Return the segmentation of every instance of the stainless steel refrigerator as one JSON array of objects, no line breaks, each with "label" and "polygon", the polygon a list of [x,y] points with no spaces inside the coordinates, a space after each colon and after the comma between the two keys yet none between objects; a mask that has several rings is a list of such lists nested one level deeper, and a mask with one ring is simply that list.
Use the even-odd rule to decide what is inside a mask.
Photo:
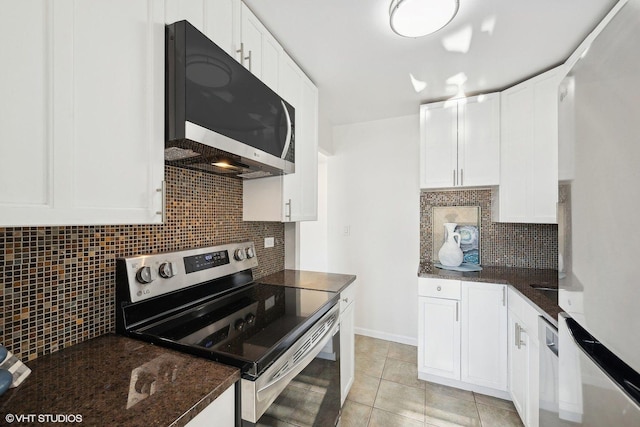
[{"label": "stainless steel refrigerator", "polygon": [[560,254],[564,257],[560,278],[559,304],[566,313],[559,318],[559,411],[560,425],[578,425],[598,427],[640,426],[640,0],[628,0],[618,11],[567,74],[559,89],[559,174],[560,178],[559,225]]}]

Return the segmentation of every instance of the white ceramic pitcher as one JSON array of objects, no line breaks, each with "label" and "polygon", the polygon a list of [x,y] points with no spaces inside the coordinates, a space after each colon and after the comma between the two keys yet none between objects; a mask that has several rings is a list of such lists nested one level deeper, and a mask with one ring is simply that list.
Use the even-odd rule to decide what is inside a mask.
[{"label": "white ceramic pitcher", "polygon": [[444,223],[445,231],[445,241],[438,253],[439,261],[443,266],[456,267],[460,265],[463,262],[464,256],[460,246],[461,237],[460,234],[454,231],[457,225],[456,223]]}]

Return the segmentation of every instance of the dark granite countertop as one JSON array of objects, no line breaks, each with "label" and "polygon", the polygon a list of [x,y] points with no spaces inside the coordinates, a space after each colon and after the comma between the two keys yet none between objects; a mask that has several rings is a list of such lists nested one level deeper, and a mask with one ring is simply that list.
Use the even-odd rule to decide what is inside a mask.
[{"label": "dark granite countertop", "polygon": [[[25,364],[32,369],[31,375],[19,386],[0,397],[0,419],[4,420],[7,414],[17,415],[42,414],[82,415],[82,423],[69,422],[39,423],[35,419],[30,423],[14,423],[21,425],[66,425],[146,427],[153,426],[183,426],[227,389],[240,379],[240,371],[235,368],[125,337],[108,334],[39,358]],[[154,374],[155,383],[146,378]],[[136,392],[136,384],[141,388],[142,393]],[[154,391],[149,395],[149,389]]]},{"label": "dark granite countertop", "polygon": [[350,275],[330,273],[299,270],[290,270],[286,269],[262,278],[258,280],[258,282],[271,285],[276,285],[301,288],[306,289],[327,291],[335,293],[339,293],[356,279],[356,275]]},{"label": "dark granite countertop", "polygon": [[508,284],[536,306],[547,319],[557,326],[558,314],[562,311],[556,302],[549,298],[541,292],[531,287],[530,284],[536,284],[551,288],[558,288],[558,271],[553,269],[539,269],[504,267],[483,266],[483,270],[478,272],[462,272],[440,269],[436,267],[431,263],[420,263],[418,271],[418,277],[431,277],[490,283]]}]

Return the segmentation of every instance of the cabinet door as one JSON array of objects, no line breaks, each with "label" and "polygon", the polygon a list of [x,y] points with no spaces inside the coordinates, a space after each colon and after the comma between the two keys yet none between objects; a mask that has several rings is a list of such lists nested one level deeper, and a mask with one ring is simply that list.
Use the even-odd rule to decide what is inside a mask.
[{"label": "cabinet door", "polygon": [[235,386],[232,385],[211,403],[186,424],[186,427],[232,427],[236,425],[235,412]]},{"label": "cabinet door", "polygon": [[282,48],[273,36],[268,32],[262,34],[261,45],[261,81],[277,93],[278,91],[280,79],[279,78],[279,64]]},{"label": "cabinet door", "polygon": [[533,91],[534,128],[532,158],[534,166],[534,177],[531,187],[532,209],[531,216],[541,223],[556,223],[558,191],[558,93],[560,82],[561,67],[541,75],[540,79],[534,82]]},{"label": "cabinet door", "polygon": [[235,9],[239,0],[205,0],[204,7],[204,34],[220,47],[226,51],[231,56],[236,57],[234,38],[234,26],[239,26],[240,22],[236,23],[235,19],[239,20],[239,16],[236,14]]},{"label": "cabinet door", "polygon": [[2,122],[0,129],[0,226],[39,224],[53,208],[54,174],[53,129],[53,112],[51,107],[54,88],[52,80],[53,28],[53,16],[47,0],[0,0],[0,7],[3,12],[3,23],[0,29],[0,34],[5,42],[2,49],[2,78],[0,82],[0,115]]},{"label": "cabinet door", "polygon": [[419,335],[418,358],[418,372],[458,380],[460,379],[460,324],[459,301],[427,297],[419,297]]},{"label": "cabinet door", "polygon": [[441,102],[430,104],[422,105],[420,109],[421,136],[420,149],[420,165],[421,177],[420,184],[421,188],[445,188],[457,185],[457,108],[457,102]]},{"label": "cabinet door", "polygon": [[530,205],[529,196],[533,169],[532,160],[533,126],[533,111],[532,96],[533,88],[531,82],[524,82],[517,86],[506,90],[502,94],[501,106],[502,110],[501,124],[502,128],[502,139],[500,160],[499,211],[499,220],[505,222],[526,222],[529,217]]},{"label": "cabinet door", "polygon": [[235,22],[234,20],[237,16],[234,10],[236,3],[240,0],[165,0],[165,23],[170,24],[182,20],[188,21],[230,55],[236,56],[233,37],[234,28]]},{"label": "cabinet door", "polygon": [[501,97],[501,126],[502,132],[500,164],[499,206],[494,220],[502,222],[541,223],[555,223],[558,180],[558,148],[557,97],[561,68],[556,68],[502,92]]},{"label": "cabinet door", "polygon": [[281,97],[294,106],[296,123],[295,148],[295,173],[282,176],[243,181],[243,221],[270,221],[297,222],[317,219],[318,175],[318,92],[315,86],[289,57],[283,54],[280,58],[280,75],[279,93]]},{"label": "cabinet door", "polygon": [[58,51],[54,55],[55,67],[61,71],[54,76],[54,83],[61,92],[54,105],[56,128],[56,155],[68,160],[70,166],[58,175],[60,187],[67,190],[56,200],[69,207],[68,215],[72,224],[91,223],[123,224],[130,223],[161,222],[161,194],[158,190],[164,177],[164,27],[163,2],[159,0],[113,0],[109,1],[58,1],[54,3],[56,25],[62,28],[53,39]]},{"label": "cabinet door", "polygon": [[355,347],[354,324],[354,308],[355,304],[351,302],[341,315],[340,334],[340,367],[341,401],[343,405],[354,381],[355,373]]},{"label": "cabinet door", "polygon": [[264,83],[274,91],[279,92],[279,58],[282,53],[282,48],[278,42],[244,3],[241,3],[241,27],[242,57],[239,61]]},{"label": "cabinet door", "polygon": [[243,57],[239,58],[241,63],[257,77],[261,79],[262,38],[263,26],[257,18],[243,2],[241,5],[241,33],[242,53]]},{"label": "cabinet door", "polygon": [[[163,146],[164,140],[164,10],[162,0],[60,1],[53,2],[13,2],[5,8],[17,19],[9,19],[5,29],[13,33],[6,37],[12,39],[22,33],[20,52],[8,45],[7,54],[14,59],[0,87],[10,95],[2,98],[3,117],[17,117],[1,130],[3,139],[15,141],[12,145],[3,144],[2,158],[11,162],[0,176],[4,180],[11,176],[12,187],[0,186],[0,208],[3,225],[61,225],[158,223],[162,221],[162,183],[164,176]],[[37,27],[24,34],[10,23],[30,21],[39,20]]]},{"label": "cabinet door", "polygon": [[530,366],[528,347],[529,343],[529,338],[523,326],[523,322],[511,311],[509,311],[509,345],[510,349],[509,354],[509,390],[514,405],[522,420],[526,421],[529,417],[529,414],[527,402],[529,398]]},{"label": "cabinet door", "polygon": [[300,107],[296,111],[295,173],[284,176],[284,199],[289,203],[287,220],[295,222],[304,221],[313,221],[317,220],[318,186],[318,96],[317,88],[306,77],[302,76]]},{"label": "cabinet door", "polygon": [[458,109],[458,185],[467,187],[478,186],[491,186],[499,184],[500,159],[500,93],[495,93],[468,98],[460,103]]},{"label": "cabinet door", "polygon": [[508,371],[507,360],[507,304],[506,285],[471,282],[462,282],[462,294],[461,375],[462,381],[503,391],[507,390],[507,375]]}]

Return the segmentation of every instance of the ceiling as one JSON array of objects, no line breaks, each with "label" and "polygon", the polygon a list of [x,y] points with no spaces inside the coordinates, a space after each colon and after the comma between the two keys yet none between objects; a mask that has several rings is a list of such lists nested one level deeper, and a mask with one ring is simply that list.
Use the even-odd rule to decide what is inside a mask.
[{"label": "ceiling", "polygon": [[320,89],[320,113],[332,124],[343,124],[415,114],[422,103],[454,97],[500,90],[563,62],[615,4],[617,0],[460,0],[459,12],[447,27],[431,35],[415,39],[401,37],[392,32],[388,24],[389,0],[243,0]]}]

